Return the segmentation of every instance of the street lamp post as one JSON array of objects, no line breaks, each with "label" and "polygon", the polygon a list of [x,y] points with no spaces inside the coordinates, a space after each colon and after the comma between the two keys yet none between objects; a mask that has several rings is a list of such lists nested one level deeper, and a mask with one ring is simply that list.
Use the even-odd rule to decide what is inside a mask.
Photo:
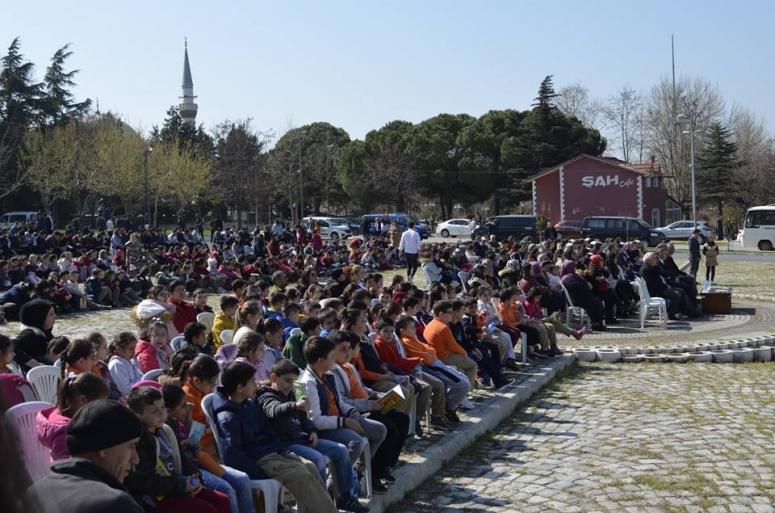
[{"label": "street lamp post", "polygon": [[[696,204],[695,152],[694,143],[694,134],[699,131],[696,128],[697,106],[695,101],[687,102],[691,117],[690,120],[690,130],[684,130],[680,133],[690,135],[690,156],[691,178],[692,212],[692,220],[695,228],[697,227]],[[686,116],[680,113],[677,117],[677,122],[680,123]]]},{"label": "street lamp post", "polygon": [[149,154],[152,150],[152,147],[146,146],[144,153],[144,225],[150,225],[149,195],[149,181],[148,158]]},{"label": "street lamp post", "polygon": [[303,166],[302,151],[302,147],[305,141],[306,135],[306,130],[301,130],[301,136],[300,143],[298,147],[298,151],[299,167],[298,171],[299,179],[299,223],[301,223],[304,217],[303,187]]}]

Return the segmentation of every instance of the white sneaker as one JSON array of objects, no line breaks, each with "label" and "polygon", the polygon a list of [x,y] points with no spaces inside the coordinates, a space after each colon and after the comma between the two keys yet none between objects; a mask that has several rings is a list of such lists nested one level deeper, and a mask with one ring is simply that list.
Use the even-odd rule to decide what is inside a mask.
[{"label": "white sneaker", "polygon": [[470,399],[466,398],[460,403],[459,407],[463,409],[470,410],[474,409],[477,407],[476,406]]}]

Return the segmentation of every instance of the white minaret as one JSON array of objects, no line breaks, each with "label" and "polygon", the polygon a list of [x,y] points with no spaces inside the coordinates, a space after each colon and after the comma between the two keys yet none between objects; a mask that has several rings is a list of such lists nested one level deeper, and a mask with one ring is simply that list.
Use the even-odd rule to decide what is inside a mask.
[{"label": "white minaret", "polygon": [[185,49],[184,50],[184,64],[182,90],[183,94],[182,98],[183,102],[179,106],[179,111],[183,121],[194,126],[195,123],[198,107],[194,100],[196,98],[193,93],[193,84],[187,49],[187,40],[184,40]]}]

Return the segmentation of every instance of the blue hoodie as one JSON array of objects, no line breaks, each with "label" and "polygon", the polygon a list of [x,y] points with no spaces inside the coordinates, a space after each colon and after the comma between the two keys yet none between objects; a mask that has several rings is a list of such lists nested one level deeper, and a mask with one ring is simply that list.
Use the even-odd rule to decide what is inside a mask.
[{"label": "blue hoodie", "polygon": [[224,464],[247,473],[251,479],[265,479],[270,478],[258,464],[258,460],[267,455],[284,451],[285,447],[273,431],[265,414],[256,404],[254,400],[247,400],[240,404],[230,401],[220,387],[213,400],[213,407],[216,418],[218,434],[222,442],[222,456]]}]

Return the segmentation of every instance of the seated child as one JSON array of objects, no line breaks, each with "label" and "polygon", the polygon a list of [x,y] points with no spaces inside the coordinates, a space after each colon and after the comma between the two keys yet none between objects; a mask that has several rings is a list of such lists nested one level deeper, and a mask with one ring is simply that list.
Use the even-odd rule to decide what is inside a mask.
[{"label": "seated child", "polygon": [[215,315],[212,330],[213,351],[216,352],[224,344],[220,337],[221,332],[225,330],[234,330],[236,326],[236,315],[239,304],[239,300],[236,296],[226,295],[222,295],[220,301],[220,307],[221,311]]},{"label": "seated child", "polygon": [[282,350],[283,342],[283,326],[281,322],[276,319],[270,318],[265,320],[263,327],[265,336],[266,346],[266,350],[262,358],[261,365],[258,369],[258,379],[261,381],[268,381],[269,377],[269,371],[276,362],[284,359]]},{"label": "seated child", "polygon": [[142,422],[146,429],[141,436],[137,446],[137,462],[125,481],[126,488],[145,509],[156,513],[184,511],[192,511],[212,513],[230,513],[229,498],[224,494],[205,487],[198,469],[186,458],[181,458],[177,440],[171,428],[165,424],[166,412],[163,396],[159,389],[148,386],[134,388],[127,397],[126,404]]},{"label": "seated child", "polygon": [[254,509],[249,477],[243,472],[215,463],[210,466],[210,470],[198,464],[199,440],[202,426],[191,419],[191,404],[186,402],[186,392],[179,386],[170,384],[162,386],[162,392],[167,413],[166,423],[174,433],[180,449],[181,456],[188,459],[192,467],[199,467],[205,487],[222,492],[229,497],[230,506],[233,513],[254,513]]},{"label": "seated child", "polygon": [[417,339],[416,324],[414,319],[409,316],[402,316],[397,320],[395,325],[406,353],[410,357],[418,357],[422,359],[422,371],[444,382],[446,386],[446,409],[445,416],[431,420],[441,427],[449,424],[448,420],[455,423],[460,421],[455,411],[469,391],[470,385],[466,376],[455,369],[445,364],[438,358],[434,347]]},{"label": "seated child", "polygon": [[172,355],[173,351],[169,344],[168,332],[166,323],[159,321],[154,321],[146,330],[149,340],[138,340],[135,351],[135,356],[143,373],[156,369],[165,369],[169,368],[170,359]]},{"label": "seated child", "polygon": [[352,492],[354,487],[353,471],[347,447],[339,443],[319,438],[314,424],[307,416],[308,401],[305,395],[295,400],[293,384],[300,374],[300,370],[292,361],[285,359],[274,364],[270,371],[270,386],[264,386],[259,389],[257,401],[269,420],[271,426],[290,451],[314,463],[325,483],[328,474],[327,457],[333,462],[337,489],[341,492],[336,502],[339,509],[354,512],[367,512],[369,508],[360,504]]},{"label": "seated child", "polygon": [[183,334],[185,342],[180,346],[183,347],[191,346],[201,353],[209,354],[207,347],[207,328],[204,324],[197,322],[190,322],[184,327]]},{"label": "seated child", "polygon": [[136,344],[137,340],[133,333],[129,332],[121,332],[114,337],[110,344],[109,349],[110,357],[108,362],[108,366],[112,381],[117,388],[122,397],[127,395],[134,384],[142,379],[142,373],[138,367],[134,358]]},{"label": "seated child", "polygon": [[306,368],[306,360],[304,360],[303,351],[304,342],[311,337],[320,335],[320,323],[317,317],[314,316],[304,317],[300,324],[301,333],[292,336],[287,339],[283,351],[284,357],[292,361],[295,365],[301,369]]},{"label": "seated child", "polygon": [[337,513],[337,509],[327,492],[314,464],[289,453],[270,427],[267,417],[254,401],[257,388],[254,367],[244,362],[232,362],[226,366],[221,376],[222,386],[218,389],[213,402],[219,436],[223,441],[224,459],[226,464],[247,473],[251,479],[263,479],[272,478],[281,482],[296,499],[300,506],[308,510],[323,513]]},{"label": "seated child", "polygon": [[76,377],[69,377],[60,383],[56,406],[38,412],[35,423],[38,439],[43,446],[51,450],[51,461],[69,458],[66,442],[66,430],[72,418],[81,407],[90,402],[99,399],[108,399],[110,392],[107,383],[95,374],[85,372]]},{"label": "seated child", "polygon": [[[326,338],[313,336],[304,343],[304,355],[307,365],[300,378],[306,388],[309,405],[309,413],[318,431],[319,437],[344,444],[349,449],[351,462],[354,466],[359,459],[365,447],[364,438],[368,440],[372,459],[387,435],[387,431],[384,424],[369,419],[360,413],[357,409],[338,393],[335,377],[329,372],[335,364],[336,353],[334,343]],[[386,487],[378,481],[373,481],[374,493],[386,493]]]}]

